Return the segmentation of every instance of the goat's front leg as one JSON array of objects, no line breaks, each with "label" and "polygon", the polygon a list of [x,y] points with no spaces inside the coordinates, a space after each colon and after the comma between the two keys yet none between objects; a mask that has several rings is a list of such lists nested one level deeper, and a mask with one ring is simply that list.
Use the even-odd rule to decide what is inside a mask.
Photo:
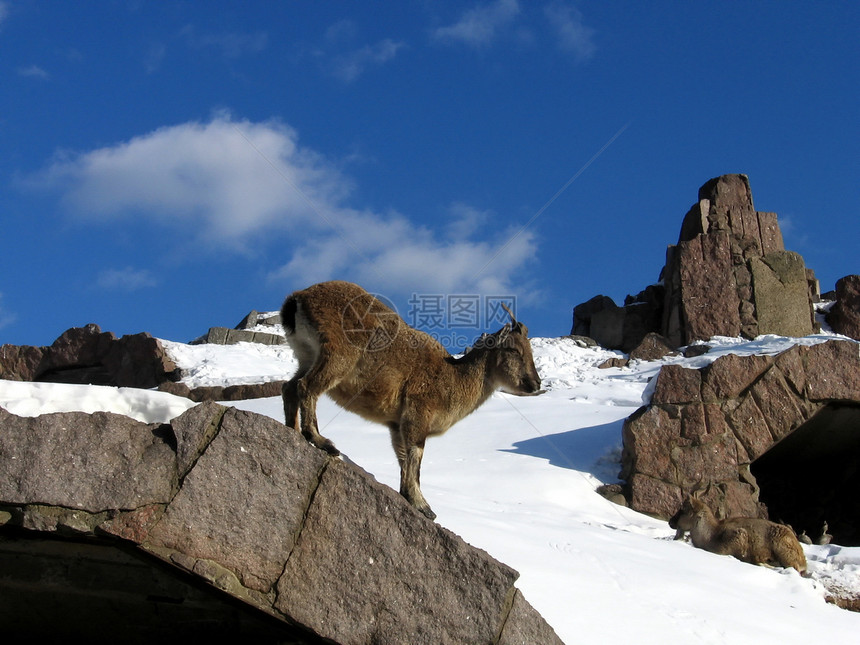
[{"label": "goat's front leg", "polygon": [[420,470],[424,449],[424,440],[411,444],[406,440],[403,450],[403,458],[400,462],[401,468],[400,494],[415,508],[431,520],[435,519],[436,515],[429,506],[420,489]]}]

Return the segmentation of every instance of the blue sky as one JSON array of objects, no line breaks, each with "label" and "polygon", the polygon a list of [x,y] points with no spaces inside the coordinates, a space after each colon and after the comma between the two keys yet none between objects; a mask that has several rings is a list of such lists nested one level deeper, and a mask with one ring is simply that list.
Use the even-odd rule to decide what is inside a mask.
[{"label": "blue sky", "polygon": [[322,279],[349,279],[391,299],[409,322],[433,303],[453,306],[459,296],[515,296],[518,315],[537,337],[568,334],[573,306],[601,293],[622,301],[655,281],[700,185],[720,173],[748,173],[757,210],[778,212],[787,248],[801,253],[827,289],[858,267],[858,106],[860,10],[855,2],[588,2],[499,0],[470,2],[63,2],[0,0],[0,217],[4,240],[0,263],[0,343],[47,345],[67,328],[94,322],[118,335],[148,331],[161,338],[186,342],[214,326],[233,326],[250,310],[276,310],[287,293]]}]

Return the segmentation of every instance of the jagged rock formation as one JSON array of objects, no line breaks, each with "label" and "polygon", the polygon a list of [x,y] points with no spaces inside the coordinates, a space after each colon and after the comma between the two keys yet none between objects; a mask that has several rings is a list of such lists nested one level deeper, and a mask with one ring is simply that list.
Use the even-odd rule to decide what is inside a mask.
[{"label": "jagged rock formation", "polygon": [[785,249],[775,213],[759,212],[754,209],[748,177],[735,174],[714,178],[700,188],[697,201],[684,218],[677,244],[668,247],[666,264],[661,272],[659,284],[650,286],[635,296],[628,296],[623,307],[619,307],[606,296],[598,296],[574,308],[573,333],[591,336],[605,347],[630,352],[650,331],[664,335],[675,348],[717,335],[754,337],[769,333],[790,336],[806,336],[815,330],[812,303],[818,300],[818,286],[813,273],[805,267],[802,257]]},{"label": "jagged rock formation", "polygon": [[235,328],[215,327],[210,328],[206,334],[195,340],[190,344],[215,344],[228,345],[243,342],[251,342],[269,345],[276,345],[285,343],[284,335],[275,327],[281,324],[279,312],[262,313],[252,310]]},{"label": "jagged rock formation", "polygon": [[831,341],[813,346],[796,346],[774,357],[726,355],[699,371],[666,364],[658,374],[652,400],[625,421],[623,431],[622,479],[626,480],[625,490],[631,508],[664,518],[671,517],[681,505],[683,495],[700,485],[713,484],[708,502],[729,516],[763,516],[791,523],[797,531],[817,536],[825,519],[840,545],[860,544],[860,500],[855,496],[860,480],[860,352],[857,342]]},{"label": "jagged rock formation", "polygon": [[826,316],[826,320],[834,332],[859,340],[860,340],[860,275],[849,275],[837,281],[834,296],[835,302]]},{"label": "jagged rock formation", "polygon": [[4,345],[0,348],[0,379],[23,381],[34,381],[106,385],[147,388],[156,387],[161,383],[178,378],[176,366],[166,353],[159,341],[147,333],[124,336],[118,339],[112,332],[102,332],[98,325],[92,324],[83,327],[69,329],[56,339],[52,345],[45,347]]},{"label": "jagged rock formation", "polygon": [[[63,413],[23,419],[0,409],[0,587],[0,597],[8,598],[16,613],[4,622],[4,634],[57,634],[76,620],[74,608],[59,617],[54,596],[51,627],[39,622],[39,591],[70,575],[83,557],[128,568],[128,555],[96,556],[77,550],[75,563],[53,567],[39,564],[46,555],[21,535],[49,535],[85,543],[87,547],[114,548],[158,560],[199,585],[207,584],[268,618],[266,638],[295,643],[561,643],[555,634],[513,585],[518,573],[416,512],[396,493],[353,465],[333,458],[306,443],[297,432],[269,418],[210,403],[197,406],[166,424],[144,424],[113,413]],[[148,589],[137,604],[155,607],[155,623],[145,635],[171,633],[161,622],[171,615],[180,634],[182,621],[202,612],[198,597],[149,578],[139,583]],[[99,584],[75,579],[71,588],[88,590],[73,606],[98,614],[98,606],[114,617],[116,603],[134,604],[137,581],[131,581],[116,600],[91,593]],[[219,624],[214,610],[206,614],[211,634],[236,628],[235,610]],[[20,566],[25,552],[33,559],[32,566]]]},{"label": "jagged rock formation", "polygon": [[[283,380],[260,383],[190,388],[180,381],[181,373],[160,342],[147,332],[117,338],[112,332],[102,332],[97,324],[89,324],[84,327],[68,329],[52,345],[44,347],[6,345],[0,346],[0,379],[19,381],[69,383],[123,387],[154,388],[196,401],[232,401],[275,396],[280,396]],[[283,336],[256,331],[234,330],[238,334],[248,335],[232,340],[275,344],[283,343]],[[264,323],[257,321],[257,312],[252,312],[241,323],[253,327]],[[279,316],[277,322],[268,317],[265,324],[272,325],[279,323]]]}]

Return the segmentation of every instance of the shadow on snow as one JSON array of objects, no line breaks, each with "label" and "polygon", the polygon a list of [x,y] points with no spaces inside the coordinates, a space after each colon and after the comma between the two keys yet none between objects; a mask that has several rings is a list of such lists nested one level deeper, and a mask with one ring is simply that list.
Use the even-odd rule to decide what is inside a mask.
[{"label": "shadow on snow", "polygon": [[515,442],[512,447],[501,451],[548,460],[551,465],[588,473],[606,483],[617,482],[620,466],[623,419],[606,424],[576,429]]}]

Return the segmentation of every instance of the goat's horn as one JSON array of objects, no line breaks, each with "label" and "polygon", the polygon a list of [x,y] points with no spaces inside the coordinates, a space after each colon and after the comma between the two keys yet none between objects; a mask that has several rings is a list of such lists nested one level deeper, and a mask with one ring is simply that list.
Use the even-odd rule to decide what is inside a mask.
[{"label": "goat's horn", "polygon": [[704,491],[705,492],[706,488],[702,477],[698,481],[690,491],[690,496],[698,500]]},{"label": "goat's horn", "polygon": [[511,319],[514,324],[517,322],[514,315],[511,310],[507,305],[506,303],[502,302],[500,303],[501,307],[510,315]]}]

